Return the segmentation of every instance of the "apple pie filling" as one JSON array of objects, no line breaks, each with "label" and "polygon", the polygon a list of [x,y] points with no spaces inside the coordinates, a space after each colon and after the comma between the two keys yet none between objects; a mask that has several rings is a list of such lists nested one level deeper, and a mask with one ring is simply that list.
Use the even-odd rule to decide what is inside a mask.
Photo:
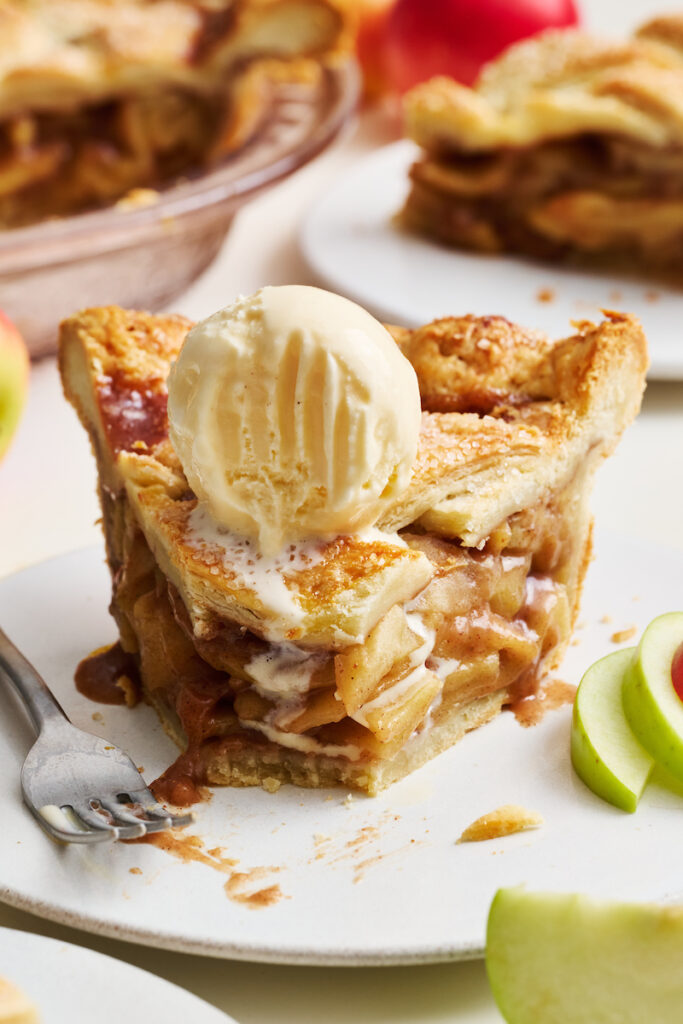
[{"label": "apple pie filling", "polygon": [[224,97],[177,88],[109,100],[67,112],[24,113],[0,124],[0,226],[13,228],[50,216],[61,216],[113,203],[135,187],[160,187],[192,168],[200,167],[220,154],[221,135],[230,121]]},{"label": "apple pie filling", "polygon": [[680,147],[658,148],[624,138],[586,134],[575,138],[543,141],[535,146],[476,153],[448,149],[429,153],[411,169],[412,188],[402,215],[406,224],[451,244],[487,251],[517,250],[539,258],[560,257],[573,250],[624,256],[636,254],[654,261],[655,268],[678,265],[683,254],[683,151]]},{"label": "apple pie filling", "polygon": [[454,540],[409,530],[400,534],[404,543],[427,556],[434,572],[431,581],[411,600],[392,606],[362,641],[337,650],[307,649],[287,641],[269,642],[242,626],[223,620],[204,636],[196,634],[179,593],[161,572],[128,508],[124,509],[124,558],[115,576],[113,607],[125,646],[138,661],[145,699],[164,711],[162,718],[185,752],[159,781],[159,794],[177,804],[198,798],[198,784],[220,782],[207,766],[243,756],[250,747],[271,758],[273,778],[292,776],[291,758],[316,756],[326,761],[343,759],[355,766],[389,759],[421,742],[445,712],[503,691],[508,703],[535,691],[548,653],[562,647],[571,629],[568,565],[576,562],[564,505],[552,501],[509,517],[479,549],[467,549]]}]

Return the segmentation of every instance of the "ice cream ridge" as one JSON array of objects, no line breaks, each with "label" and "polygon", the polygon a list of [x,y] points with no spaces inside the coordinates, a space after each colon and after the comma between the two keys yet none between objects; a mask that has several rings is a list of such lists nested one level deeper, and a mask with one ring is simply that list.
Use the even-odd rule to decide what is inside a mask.
[{"label": "ice cream ridge", "polygon": [[252,296],[240,298],[192,328],[169,375],[169,432],[191,488],[212,519],[223,529],[248,537],[264,556],[273,556],[292,543],[358,531],[375,523],[392,500],[406,488],[416,456],[421,414],[419,388],[415,371],[384,327],[360,306],[335,294],[307,286],[264,287]]}]

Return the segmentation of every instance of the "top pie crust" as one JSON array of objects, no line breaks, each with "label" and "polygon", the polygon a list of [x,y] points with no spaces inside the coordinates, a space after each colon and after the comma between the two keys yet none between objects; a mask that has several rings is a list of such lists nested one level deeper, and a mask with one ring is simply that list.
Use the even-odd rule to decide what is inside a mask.
[{"label": "top pie crust", "polygon": [[1,0],[0,11],[0,117],[36,110],[64,109],[163,84],[207,89],[243,60],[264,56],[299,57],[329,57],[349,50],[349,31],[340,6],[331,0],[92,0]]},{"label": "top pie crust", "polygon": [[[545,500],[550,492],[566,486],[587,464],[609,454],[639,407],[647,361],[646,342],[636,318],[612,312],[602,324],[577,323],[575,335],[557,343],[498,318],[450,317],[414,331],[392,328],[395,338],[416,369],[424,406],[418,454],[409,486],[377,525],[386,533],[322,541],[310,563],[281,570],[295,614],[291,615],[223,561],[220,549],[197,543],[191,528],[196,502],[167,436],[165,377],[190,324],[182,318],[131,312],[114,307],[83,311],[62,324],[61,369],[68,396],[106,454],[99,459],[102,488],[115,494],[124,488],[158,564],[183,598],[197,635],[210,636],[218,621],[227,618],[270,640],[285,639],[306,647],[341,648],[360,641],[394,604],[412,598],[433,574],[430,560],[419,550],[385,534],[415,524],[475,548],[513,513]],[[447,412],[449,397],[457,396],[456,407]]]},{"label": "top pie crust", "polygon": [[683,14],[653,19],[622,45],[596,39],[579,30],[552,30],[510,48],[485,68],[472,89],[442,76],[413,89],[405,101],[407,134],[423,147],[434,150],[449,148],[475,152],[510,146],[528,146],[549,139],[584,133],[614,133],[659,147],[683,143]]}]

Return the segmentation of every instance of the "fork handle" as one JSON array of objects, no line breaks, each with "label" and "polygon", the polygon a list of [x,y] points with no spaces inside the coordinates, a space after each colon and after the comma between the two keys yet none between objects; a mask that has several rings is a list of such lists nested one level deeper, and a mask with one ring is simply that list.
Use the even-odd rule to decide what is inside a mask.
[{"label": "fork handle", "polygon": [[0,672],[11,682],[26,708],[36,730],[39,734],[47,723],[68,721],[66,714],[42,678],[36,670],[9,639],[2,629],[0,629]]}]

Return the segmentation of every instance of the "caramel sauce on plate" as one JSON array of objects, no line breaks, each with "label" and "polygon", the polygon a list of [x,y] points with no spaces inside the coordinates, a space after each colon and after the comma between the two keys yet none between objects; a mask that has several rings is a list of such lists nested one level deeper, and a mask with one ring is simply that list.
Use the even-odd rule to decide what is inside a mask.
[{"label": "caramel sauce on plate", "polygon": [[223,848],[217,847],[207,851],[200,836],[186,834],[182,832],[169,830],[164,832],[148,833],[140,838],[124,841],[133,844],[144,844],[153,845],[163,850],[184,863],[194,862],[202,864],[224,874],[230,874],[239,861],[224,856]]},{"label": "caramel sauce on plate", "polygon": [[177,807],[186,807],[207,799],[208,793],[205,787],[205,776],[198,749],[194,748],[181,755],[149,786],[157,800],[163,803],[169,803]]},{"label": "caramel sauce on plate", "polygon": [[[181,687],[176,695],[174,706],[188,740],[187,749],[162,774],[150,787],[158,801],[183,807],[208,799],[206,772],[202,754],[205,739],[215,734],[217,716],[220,720],[220,701],[230,690],[229,679],[212,670],[207,667],[207,679],[196,680]],[[216,686],[217,679],[221,684]]]},{"label": "caramel sauce on plate", "polygon": [[139,682],[137,667],[134,658],[123,650],[119,642],[111,646],[94,651],[78,664],[74,677],[77,691],[89,699],[103,704],[120,705],[126,703],[130,706],[138,702]]},{"label": "caramel sauce on plate", "polygon": [[554,710],[566,704],[572,704],[576,694],[576,687],[572,685],[559,680],[549,680],[538,692],[526,695],[512,702],[509,707],[513,712],[518,722],[525,727],[529,727],[538,724],[548,711]]},{"label": "caramel sauce on plate", "polygon": [[273,905],[283,898],[282,890],[278,884],[273,884],[253,890],[254,883],[264,876],[277,869],[271,868],[254,868],[249,871],[243,872],[233,872],[223,887],[228,897],[234,901],[245,905],[252,909],[256,909]]},{"label": "caramel sauce on plate", "polygon": [[222,847],[215,847],[207,850],[200,836],[167,831],[148,834],[137,839],[123,841],[130,844],[146,844],[156,846],[183,863],[199,863],[229,877],[224,885],[224,890],[229,899],[253,909],[268,907],[285,898],[279,884],[259,885],[262,880],[279,871],[281,868],[261,866],[241,871],[234,870],[239,861],[226,856]]}]

